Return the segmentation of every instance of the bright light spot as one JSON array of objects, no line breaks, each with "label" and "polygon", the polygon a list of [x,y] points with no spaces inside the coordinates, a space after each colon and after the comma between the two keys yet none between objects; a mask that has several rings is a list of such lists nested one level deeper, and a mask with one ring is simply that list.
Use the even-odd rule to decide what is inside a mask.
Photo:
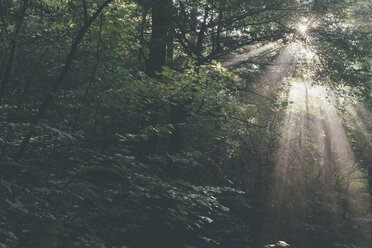
[{"label": "bright light spot", "polygon": [[304,57],[309,60],[313,59],[315,55],[316,54],[309,49],[305,48],[301,48],[300,50],[300,54]]},{"label": "bright light spot", "polygon": [[305,34],[307,32],[309,24],[309,20],[306,18],[304,17],[300,19],[298,25],[297,24],[297,29],[300,33]]},{"label": "bright light spot", "polygon": [[298,26],[298,30],[303,34],[305,34],[308,28],[308,25],[303,23],[300,23]]}]

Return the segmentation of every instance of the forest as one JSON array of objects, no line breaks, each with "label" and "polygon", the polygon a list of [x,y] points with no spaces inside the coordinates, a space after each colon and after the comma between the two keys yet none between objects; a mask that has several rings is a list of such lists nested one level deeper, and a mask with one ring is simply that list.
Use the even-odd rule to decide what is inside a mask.
[{"label": "forest", "polygon": [[278,247],[309,248],[372,248],[372,0],[0,0],[0,248],[271,248]]}]

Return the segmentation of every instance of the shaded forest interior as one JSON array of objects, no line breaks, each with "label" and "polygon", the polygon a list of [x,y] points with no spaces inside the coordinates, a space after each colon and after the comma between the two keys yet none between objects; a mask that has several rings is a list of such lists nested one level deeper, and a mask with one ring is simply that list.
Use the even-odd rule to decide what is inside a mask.
[{"label": "shaded forest interior", "polygon": [[105,248],[257,248],[261,247],[336,248],[372,248],[372,0],[366,0],[23,0],[0,0],[0,248]]}]

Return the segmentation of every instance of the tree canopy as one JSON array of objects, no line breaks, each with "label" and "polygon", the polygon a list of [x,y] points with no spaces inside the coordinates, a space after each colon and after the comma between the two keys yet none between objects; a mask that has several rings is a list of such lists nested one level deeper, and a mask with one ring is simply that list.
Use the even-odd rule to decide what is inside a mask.
[{"label": "tree canopy", "polygon": [[342,247],[363,248],[372,246],[372,28],[371,24],[372,2],[367,0],[34,0],[0,0],[0,241],[0,248],[30,247],[47,248],[59,247],[164,248],[301,247]]}]

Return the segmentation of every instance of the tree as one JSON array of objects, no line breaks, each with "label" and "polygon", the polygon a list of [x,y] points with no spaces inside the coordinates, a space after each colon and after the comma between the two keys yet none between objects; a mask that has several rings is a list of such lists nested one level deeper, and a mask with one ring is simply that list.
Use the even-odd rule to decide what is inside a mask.
[{"label": "tree", "polygon": [[151,34],[150,49],[150,53],[149,58],[147,62],[146,71],[149,76],[154,76],[156,72],[161,72],[161,67],[165,65],[166,62],[167,46],[169,38],[170,24],[172,17],[172,0],[155,0],[151,2],[152,26]]}]

